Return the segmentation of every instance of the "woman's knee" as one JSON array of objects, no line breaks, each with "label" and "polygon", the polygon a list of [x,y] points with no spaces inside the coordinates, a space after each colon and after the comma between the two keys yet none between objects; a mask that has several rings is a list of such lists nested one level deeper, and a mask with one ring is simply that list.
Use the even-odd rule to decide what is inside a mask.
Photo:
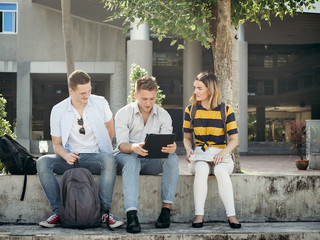
[{"label": "woman's knee", "polygon": [[207,162],[201,161],[197,161],[199,162],[196,162],[194,167],[195,173],[195,174],[208,175],[209,175],[210,169],[209,164]]},{"label": "woman's knee", "polygon": [[226,164],[221,163],[217,165],[214,168],[214,174],[216,177],[229,175],[227,168],[225,165]]}]

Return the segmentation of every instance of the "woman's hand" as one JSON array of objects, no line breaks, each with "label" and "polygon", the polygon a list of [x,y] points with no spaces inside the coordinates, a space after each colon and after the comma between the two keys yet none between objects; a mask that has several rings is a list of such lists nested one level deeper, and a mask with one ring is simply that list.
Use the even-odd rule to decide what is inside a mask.
[{"label": "woman's hand", "polygon": [[191,163],[190,159],[189,161],[190,156],[194,153],[192,149],[193,148],[189,148],[187,149],[186,150],[186,161],[189,163]]},{"label": "woman's hand", "polygon": [[217,165],[223,162],[223,161],[227,155],[228,154],[223,151],[221,151],[221,152],[215,155],[213,159],[214,159],[214,165]]},{"label": "woman's hand", "polygon": [[186,149],[186,161],[190,163],[192,162],[189,160],[190,156],[194,153],[192,149],[192,134],[190,133],[184,133],[184,137],[183,141],[185,149]]}]

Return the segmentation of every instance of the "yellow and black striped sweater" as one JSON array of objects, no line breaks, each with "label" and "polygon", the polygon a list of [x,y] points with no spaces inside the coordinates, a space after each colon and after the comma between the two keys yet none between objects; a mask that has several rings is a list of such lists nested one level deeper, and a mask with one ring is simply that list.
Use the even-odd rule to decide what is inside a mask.
[{"label": "yellow and black striped sweater", "polygon": [[[195,137],[195,146],[201,146],[203,150],[209,148],[207,147],[225,148],[226,144],[225,137],[221,115],[221,104],[212,110],[208,110],[202,107],[202,105],[198,105],[196,113],[194,119],[194,123],[193,125]],[[228,135],[232,135],[238,133],[234,112],[231,106],[226,104],[226,128]],[[185,114],[183,127],[183,131],[187,133],[193,133],[190,125],[191,113],[191,104],[185,110]]]}]

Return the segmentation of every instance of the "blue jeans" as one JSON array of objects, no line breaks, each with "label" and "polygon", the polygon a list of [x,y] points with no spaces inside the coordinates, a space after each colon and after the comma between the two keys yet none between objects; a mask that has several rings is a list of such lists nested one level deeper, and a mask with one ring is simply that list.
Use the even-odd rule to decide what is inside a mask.
[{"label": "blue jeans", "polygon": [[[112,201],[112,198],[116,175],[116,162],[112,154],[102,153],[89,153],[91,154],[80,153],[80,166],[89,170],[92,174],[96,175],[100,175],[99,191],[99,195],[101,204],[101,212],[105,212],[111,208],[110,205]],[[66,171],[74,167],[68,163],[58,155],[54,154],[43,156],[37,160],[37,169],[40,181],[48,200],[51,205],[53,213],[59,214],[60,196],[60,188],[56,178],[54,174],[62,175]]]},{"label": "blue jeans", "polygon": [[138,201],[139,179],[139,174],[146,175],[157,175],[162,172],[161,198],[163,203],[173,203],[174,199],[179,176],[179,161],[176,153],[170,154],[168,158],[155,159],[151,159],[139,158],[136,153],[127,154],[123,153],[119,153],[116,158],[118,165],[118,173],[122,174],[123,188],[125,211],[138,210]]}]

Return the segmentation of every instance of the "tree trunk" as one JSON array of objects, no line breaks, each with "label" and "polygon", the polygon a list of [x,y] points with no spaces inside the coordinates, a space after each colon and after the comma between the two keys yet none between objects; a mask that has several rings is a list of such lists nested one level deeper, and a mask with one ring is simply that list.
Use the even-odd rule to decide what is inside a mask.
[{"label": "tree trunk", "polygon": [[[71,4],[71,0],[61,0],[62,16],[62,27],[64,40],[65,56],[67,71],[67,76],[69,76],[75,69],[75,67],[73,55],[72,38],[71,23],[71,10],[70,12]],[[69,82],[68,85],[69,87]]]},{"label": "tree trunk", "polygon": [[[232,75],[232,51],[231,28],[231,0],[218,0],[216,5],[211,6],[212,11],[212,15],[217,18],[210,21],[210,32],[212,36],[213,41],[212,46],[214,65],[214,71],[216,75],[220,82],[220,86],[222,98],[221,101],[231,105],[233,105],[233,98]],[[240,172],[239,150],[238,147],[234,150],[235,158],[235,165],[234,172]]]}]

